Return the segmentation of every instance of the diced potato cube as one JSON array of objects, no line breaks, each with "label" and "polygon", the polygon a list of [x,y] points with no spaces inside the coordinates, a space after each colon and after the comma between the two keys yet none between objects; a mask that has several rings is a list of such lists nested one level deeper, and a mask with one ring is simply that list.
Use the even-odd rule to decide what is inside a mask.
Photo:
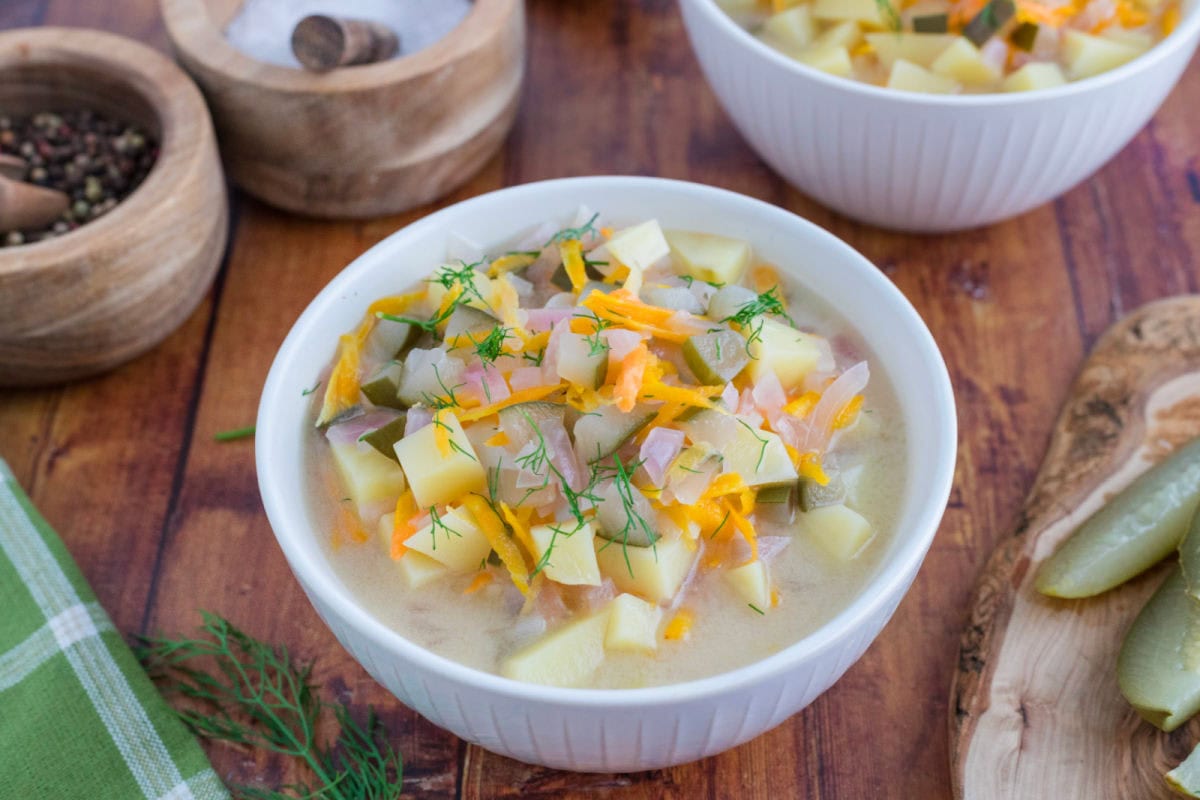
[{"label": "diced potato cube", "polygon": [[[554,525],[540,525],[532,527],[530,534],[537,548],[539,559],[547,559],[543,571],[550,580],[567,585],[600,585],[601,578],[594,547],[595,532],[590,522],[577,527],[573,521]],[[550,554],[545,556],[548,549]]]},{"label": "diced potato cube", "polygon": [[610,607],[606,606],[599,612],[568,623],[550,632],[501,663],[501,674],[511,679],[550,686],[575,687],[587,683],[604,660],[605,653],[604,646],[610,615]]},{"label": "diced potato cube", "polygon": [[673,230],[664,232],[672,253],[685,274],[701,280],[732,285],[740,280],[751,260],[752,249],[749,243],[743,240],[712,234],[688,231]]},{"label": "diced potato cube", "polygon": [[393,504],[406,487],[405,477],[398,464],[365,442],[351,441],[330,444],[335,467],[348,494],[358,509],[361,516],[373,517],[369,512],[373,505]]},{"label": "diced potato cube", "polygon": [[874,50],[880,63],[885,69],[890,70],[899,58],[927,68],[959,37],[948,34],[882,32],[867,34],[866,39]]},{"label": "diced potato cube", "polygon": [[782,322],[768,318],[762,318],[751,323],[741,332],[747,337],[751,359],[746,368],[746,373],[754,382],[769,370],[773,370],[786,391],[800,385],[819,362],[822,353],[815,335],[800,331]]},{"label": "diced potato cube", "polygon": [[723,579],[740,597],[760,611],[765,612],[770,608],[771,603],[769,578],[766,566],[761,560],[756,560],[741,566],[724,571]]},{"label": "diced potato cube", "polygon": [[485,534],[479,529],[469,512],[461,508],[451,508],[441,514],[428,525],[412,534],[404,543],[408,549],[425,555],[448,567],[451,571],[459,573],[477,570],[491,551],[491,545]]},{"label": "diced potato cube", "polygon": [[843,22],[835,25],[822,32],[817,38],[814,45],[818,47],[843,47],[849,49],[853,48],[863,41],[863,33],[861,27],[855,22]]},{"label": "diced potato cube", "polygon": [[657,220],[652,219],[615,233],[605,246],[608,253],[619,262],[629,268],[631,273],[625,287],[636,295],[641,289],[641,273],[670,253],[670,248]]},{"label": "diced potato cube", "polygon": [[610,604],[611,612],[605,639],[606,650],[617,651],[652,652],[657,649],[658,637],[657,633],[663,614],[662,609],[657,605],[649,603],[631,594],[619,594]]},{"label": "diced potato cube", "polygon": [[1031,62],[1014,71],[1002,83],[1002,90],[1006,92],[1031,91],[1064,85],[1067,81],[1061,69],[1057,64],[1048,62]]},{"label": "diced potato cube", "polygon": [[919,66],[903,59],[898,59],[894,62],[886,87],[900,90],[925,93],[940,94],[956,93],[961,88],[957,81],[944,76],[935,74]]},{"label": "diced potato cube", "polygon": [[841,504],[817,508],[799,515],[804,531],[832,556],[843,561],[849,561],[860,552],[873,535],[872,526],[863,516]]},{"label": "diced potato cube", "polygon": [[852,74],[853,66],[847,49],[842,46],[813,46],[795,55],[796,60],[810,67],[841,77],[848,77]]},{"label": "diced potato cube", "polygon": [[1107,29],[1100,34],[1101,38],[1107,39],[1137,47],[1143,50],[1148,50],[1154,43],[1153,35],[1143,30],[1130,30],[1118,26],[1114,26]]},{"label": "diced potato cube", "polygon": [[934,60],[930,67],[931,71],[959,82],[977,86],[986,86],[999,82],[1002,76],[1001,71],[990,63],[984,60],[979,49],[968,40],[959,36]]},{"label": "diced potato cube", "polygon": [[451,445],[444,454],[437,445],[437,425],[428,425],[403,438],[394,445],[394,450],[418,505],[428,507],[453,501],[472,491],[483,489],[486,484],[486,473],[473,447],[456,416],[452,412],[444,411],[439,414],[439,424],[445,425]]},{"label": "diced potato cube", "polygon": [[603,575],[612,579],[617,588],[624,592],[629,592],[655,603],[671,599],[679,589],[690,568],[695,555],[690,546],[681,539],[669,541],[660,539],[654,547],[627,546],[618,541],[597,539],[596,544],[598,564]]},{"label": "diced potato cube", "polygon": [[[395,561],[396,568],[406,587],[412,590],[418,589],[431,582],[448,574],[449,571],[445,565],[418,552],[408,551],[400,559]],[[385,552],[390,555],[394,521],[394,514],[389,513],[382,516],[378,524],[378,533]]]},{"label": "diced potato cube", "polygon": [[1067,74],[1073,80],[1089,77],[1118,67],[1132,60],[1143,53],[1147,48],[1125,42],[1120,42],[1074,30],[1067,30],[1062,37],[1061,51],[1067,67]]},{"label": "diced potato cube", "polygon": [[761,30],[761,37],[770,44],[786,53],[793,54],[811,44],[816,36],[816,28],[809,5],[800,5],[772,15],[764,23]]},{"label": "diced potato cube", "polygon": [[755,429],[739,424],[736,438],[721,450],[723,472],[739,474],[746,485],[751,487],[770,486],[792,483],[798,479],[798,475],[784,444],[778,435],[770,431]]},{"label": "diced potato cube", "polygon": [[816,19],[834,21],[853,21],[863,23],[876,28],[882,28],[886,26],[877,0],[814,0],[812,14]]}]

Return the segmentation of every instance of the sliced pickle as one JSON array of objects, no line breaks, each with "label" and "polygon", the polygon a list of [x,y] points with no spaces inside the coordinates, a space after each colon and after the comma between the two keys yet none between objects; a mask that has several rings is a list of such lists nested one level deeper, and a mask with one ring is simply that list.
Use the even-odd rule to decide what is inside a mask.
[{"label": "sliced pickle", "polygon": [[810,478],[802,477],[799,483],[799,502],[801,510],[807,512],[820,507],[842,504],[846,503],[847,493],[845,485],[838,473],[827,469],[828,483],[823,485]]},{"label": "sliced pickle", "polygon": [[611,455],[649,423],[657,415],[655,411],[645,406],[636,406],[628,413],[622,412],[615,406],[601,406],[595,411],[581,417],[575,425],[573,431],[576,451],[580,458],[589,463],[597,462]]},{"label": "sliced pickle", "polygon": [[1108,590],[1139,574],[1172,552],[1185,534],[1200,501],[1200,438],[1180,448],[1166,460],[1148,470],[1081,525],[1056,553],[1041,565],[1036,580],[1036,588],[1044,594],[1065,598],[1076,598],[1092,596]]},{"label": "sliced pickle", "polygon": [[[481,340],[489,334],[500,322],[495,317],[486,312],[468,305],[458,305],[453,311],[447,321],[447,326],[445,332],[445,341],[449,344],[453,343],[457,337],[471,338],[475,340]],[[463,346],[464,342],[459,342],[457,346]]]},{"label": "sliced pickle", "polygon": [[1182,570],[1175,568],[1136,618],[1125,638],[1118,658],[1117,673],[1121,692],[1143,718],[1165,731],[1175,730],[1200,709],[1200,673],[1186,668],[1187,641],[1200,611],[1200,607],[1187,595]]},{"label": "sliced pickle", "polygon": [[724,329],[717,331],[688,337],[681,348],[684,358],[688,366],[699,381],[707,385],[719,385],[728,383],[742,371],[750,361],[744,337],[730,330]]},{"label": "sliced pickle", "polygon": [[401,401],[398,396],[401,379],[403,372],[403,365],[398,362],[390,362],[374,374],[361,388],[362,392],[374,405],[404,410],[408,407]]},{"label": "sliced pickle", "polygon": [[362,436],[361,440],[369,444],[376,450],[393,461],[399,463],[394,448],[395,443],[404,437],[406,425],[406,417],[402,415],[382,426]]}]

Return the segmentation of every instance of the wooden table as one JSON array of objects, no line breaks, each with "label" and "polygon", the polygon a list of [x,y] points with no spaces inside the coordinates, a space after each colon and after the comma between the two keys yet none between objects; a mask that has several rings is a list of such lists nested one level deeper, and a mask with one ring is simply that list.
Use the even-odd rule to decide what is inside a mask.
[{"label": "wooden table", "polygon": [[[745,746],[703,762],[651,773],[610,776],[561,774],[509,761],[463,743],[400,706],[345,654],[315,615],[284,562],[266,521],[256,488],[252,442],[216,443],[213,433],[253,423],[260,389],[276,348],[308,300],[351,259],[381,238],[432,209],[361,223],[326,223],[286,216],[235,193],[228,259],[211,292],[190,319],[155,351],[105,377],[57,389],[0,392],[0,452],[66,543],[122,632],[185,631],[198,623],[197,608],[215,610],[260,636],[319,658],[317,677],[333,695],[380,706],[406,760],[407,797],[784,798],[948,798],[947,695],[971,588],[982,562],[1008,527],[1039,463],[1053,417],[1087,348],[1107,325],[1144,301],[1198,289],[1200,240],[1200,72],[1189,72],[1154,121],[1100,174],[1062,198],[1009,223],[954,236],[920,237],[891,234],[858,225],[813,204],[771,173],[740,138],[701,77],[672,0],[589,2],[529,0],[529,74],[518,121],[502,153],[445,204],[517,182],[606,172],[658,175],[720,185],[792,209],[848,241],[879,266],[914,302],[944,350],[959,401],[961,444],[956,484],[942,528],[910,593],[883,634],[839,683],[800,715]],[[3,0],[0,28],[61,23],[110,29],[166,48],[155,0],[85,3],[74,0]],[[287,782],[281,763],[212,750],[219,774],[234,781]]]}]

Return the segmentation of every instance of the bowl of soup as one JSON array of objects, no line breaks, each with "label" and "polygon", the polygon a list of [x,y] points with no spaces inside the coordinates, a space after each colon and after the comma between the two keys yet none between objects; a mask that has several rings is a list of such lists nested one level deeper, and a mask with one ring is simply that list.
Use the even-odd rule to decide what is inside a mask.
[{"label": "bowl of soup", "polygon": [[599,177],[557,180],[506,189],[456,204],[400,230],[353,262],[316,297],[290,331],[268,375],[258,417],[257,460],[260,488],[272,527],[301,586],[341,643],[385,688],[430,720],[496,753],[557,768],[617,772],[663,767],[721,752],[781,723],[837,681],[883,628],[911,583],[936,531],[952,484],[956,444],[955,408],[946,369],[932,337],[910,304],[874,266],[829,233],[777,207],[720,189],[657,178]]},{"label": "bowl of soup", "polygon": [[811,0],[771,3],[746,0],[679,0],[688,35],[708,81],[737,128],[765,162],[802,191],[827,206],[863,222],[897,230],[939,232],[973,228],[1015,216],[1059,196],[1097,171],[1145,125],[1177,82],[1200,40],[1200,14],[1191,0],[1062,2],[933,0],[909,2]]}]

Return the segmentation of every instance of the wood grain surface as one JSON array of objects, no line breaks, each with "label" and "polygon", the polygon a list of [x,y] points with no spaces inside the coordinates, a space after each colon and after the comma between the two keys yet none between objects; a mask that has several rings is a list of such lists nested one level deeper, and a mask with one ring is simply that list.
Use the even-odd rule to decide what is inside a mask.
[{"label": "wood grain surface", "polygon": [[[1148,300],[1197,290],[1200,240],[1200,71],[1189,70],[1156,119],[1098,175],[1057,201],[1003,225],[952,236],[914,237],[868,229],[816,206],[773,175],[741,139],[703,81],[672,0],[528,1],[528,74],[514,130],[500,153],[442,204],[522,181],[592,173],[653,174],[721,185],[789,208],[849,241],[893,279],[920,311],[946,355],[958,397],[961,443],[956,486],[942,527],[916,582],[884,633],[836,686],[785,725],[737,749],[703,762],[652,773],[612,776],[572,775],[528,767],[465,745],[393,702],[334,642],[303,597],[271,535],[255,489],[252,442],[215,443],[214,432],[250,424],[270,360],[295,317],[323,284],[362,250],[435,206],[366,223],[328,223],[291,217],[234,194],[229,254],[213,288],[190,319],[160,347],[108,376],[54,390],[0,392],[0,451],[71,550],[121,631],[180,631],[196,624],[198,607],[219,611],[254,633],[319,658],[318,675],[336,695],[381,707],[407,760],[406,796],[414,798],[914,798],[936,800],[952,797],[947,727],[949,689],[974,583],[988,555],[1012,526],[1043,455],[1051,425],[1089,346],[1112,322]],[[105,28],[166,48],[155,0],[85,3],[74,0],[6,0],[0,4],[0,27],[59,23]],[[233,780],[281,781],[290,777],[282,763],[213,750],[218,773]]]},{"label": "wood grain surface", "polygon": [[1129,625],[1159,584],[1164,566],[1100,596],[1071,601],[1044,597],[1033,588],[1037,569],[1085,519],[1142,471],[1200,433],[1200,295],[1187,295],[1149,303],[1117,323],[1100,339],[1086,361],[1057,420],[1045,459],[1010,536],[994,551],[981,577],[963,637],[951,699],[950,749],[955,796],[968,800],[1018,800],[1031,797],[1085,797],[1091,800],[1146,800],[1173,796],[1162,776],[1188,754],[1200,721],[1167,736],[1143,721],[1119,693],[1116,671],[1118,652]]}]

